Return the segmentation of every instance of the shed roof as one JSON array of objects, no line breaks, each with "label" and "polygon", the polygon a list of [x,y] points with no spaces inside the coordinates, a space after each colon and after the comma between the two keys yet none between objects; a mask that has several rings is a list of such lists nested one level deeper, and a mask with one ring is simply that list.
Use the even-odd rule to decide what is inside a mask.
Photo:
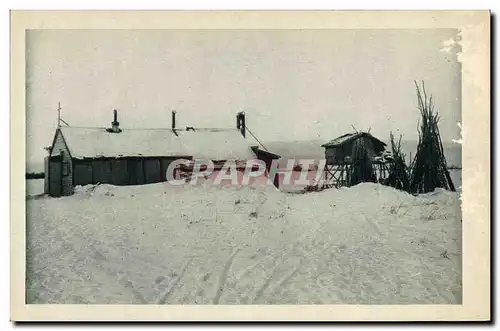
[{"label": "shed roof", "polygon": [[383,146],[386,146],[386,144],[377,138],[366,132],[354,132],[356,133],[351,133],[345,134],[330,141],[329,142],[322,145],[321,146],[326,148],[331,147],[338,147],[343,145],[353,140],[357,139],[361,137],[368,137]]},{"label": "shed roof", "polygon": [[238,129],[196,129],[196,131],[175,130],[176,134],[172,129],[124,129],[119,133],[110,133],[104,128],[60,127],[68,148],[73,158],[120,157],[136,157],[189,156],[195,159],[226,160],[247,160],[255,157],[251,149],[251,145],[241,134]]}]

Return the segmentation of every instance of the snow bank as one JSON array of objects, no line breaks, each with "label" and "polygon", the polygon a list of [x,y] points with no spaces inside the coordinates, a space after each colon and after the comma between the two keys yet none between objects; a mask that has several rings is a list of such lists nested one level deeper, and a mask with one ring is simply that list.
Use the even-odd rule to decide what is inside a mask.
[{"label": "snow bank", "polygon": [[374,304],[461,303],[461,225],[460,202],[456,193],[440,191],[417,197],[378,184],[362,184],[351,188],[333,189],[301,195],[281,193],[271,186],[239,187],[188,186],[176,187],[159,183],[141,186],[116,187],[109,185],[79,187],[75,195],[56,199],[49,198],[28,201],[27,212],[28,217],[27,282],[28,302],[39,303],[262,304]]}]

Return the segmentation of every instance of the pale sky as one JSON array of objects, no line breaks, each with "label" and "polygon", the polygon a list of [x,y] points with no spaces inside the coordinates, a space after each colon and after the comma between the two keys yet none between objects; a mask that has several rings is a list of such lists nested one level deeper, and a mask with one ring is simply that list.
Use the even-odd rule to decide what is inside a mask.
[{"label": "pale sky", "polygon": [[57,103],[61,102],[62,118],[71,125],[101,127],[110,125],[113,109],[117,109],[121,127],[153,128],[170,127],[171,110],[176,109],[178,127],[235,127],[236,112],[246,111],[248,128],[262,141],[292,140],[329,140],[352,130],[351,124],[359,130],[368,130],[382,140],[387,140],[391,130],[403,134],[405,139],[416,140],[419,112],[416,106],[415,80],[424,80],[428,91],[432,93],[439,113],[442,139],[448,141],[459,138],[460,131],[456,123],[461,119],[461,69],[456,54],[459,48],[447,47],[459,31],[453,29],[427,30],[39,30],[27,32],[27,92],[27,162],[42,162],[45,155],[44,146],[50,146],[57,122]]}]

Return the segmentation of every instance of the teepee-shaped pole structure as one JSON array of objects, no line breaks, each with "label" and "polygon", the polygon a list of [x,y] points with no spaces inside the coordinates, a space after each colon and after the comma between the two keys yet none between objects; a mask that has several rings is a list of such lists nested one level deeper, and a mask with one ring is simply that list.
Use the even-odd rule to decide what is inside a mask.
[{"label": "teepee-shaped pole structure", "polygon": [[409,191],[410,189],[410,181],[408,168],[405,159],[405,155],[402,150],[401,144],[402,136],[396,141],[394,136],[392,132],[390,134],[390,139],[392,155],[392,160],[389,164],[389,174],[387,179],[386,184],[400,190]]},{"label": "teepee-shaped pole structure", "polygon": [[423,81],[420,86],[415,82],[417,94],[418,107],[421,114],[421,120],[419,132],[419,140],[416,153],[411,166],[410,191],[414,193],[425,193],[434,191],[437,188],[443,188],[448,190],[455,191],[454,185],[452,181],[448,170],[438,126],[439,118],[438,113],[434,111],[434,105],[432,96],[428,96]]}]

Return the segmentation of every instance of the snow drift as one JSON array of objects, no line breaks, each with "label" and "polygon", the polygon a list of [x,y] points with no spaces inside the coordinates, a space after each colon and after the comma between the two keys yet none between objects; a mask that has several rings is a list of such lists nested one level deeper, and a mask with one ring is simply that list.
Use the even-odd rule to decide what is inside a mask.
[{"label": "snow drift", "polygon": [[46,198],[27,201],[27,303],[161,304],[440,304],[461,303],[461,214],[458,194],[441,190],[416,197],[391,188],[375,184],[362,184],[349,188],[333,189],[305,194],[286,194],[267,186],[250,187],[170,186],[161,183],[141,186],[116,187],[108,185],[78,187],[75,195],[62,198]]}]

